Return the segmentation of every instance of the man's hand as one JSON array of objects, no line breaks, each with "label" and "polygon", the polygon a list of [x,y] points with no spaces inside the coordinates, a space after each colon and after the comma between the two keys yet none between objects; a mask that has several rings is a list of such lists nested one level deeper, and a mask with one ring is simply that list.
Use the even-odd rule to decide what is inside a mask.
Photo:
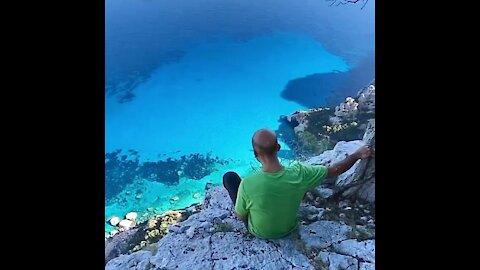
[{"label": "man's hand", "polygon": [[372,156],[373,152],[371,149],[370,145],[363,145],[365,146],[361,146],[353,155],[359,159],[364,159],[368,158]]},{"label": "man's hand", "polygon": [[344,160],[338,162],[328,167],[328,171],[327,176],[326,178],[330,178],[335,177],[345,172],[351,168],[359,159],[364,159],[368,158],[372,155],[372,151],[369,145],[365,145],[361,147],[351,155],[347,156]]}]

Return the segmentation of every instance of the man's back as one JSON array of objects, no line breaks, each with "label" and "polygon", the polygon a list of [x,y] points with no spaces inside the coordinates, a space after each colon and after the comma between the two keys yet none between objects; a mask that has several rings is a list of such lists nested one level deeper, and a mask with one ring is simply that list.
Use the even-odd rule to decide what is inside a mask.
[{"label": "man's back", "polygon": [[295,229],[297,225],[297,212],[302,199],[306,191],[320,184],[323,179],[327,176],[328,171],[325,166],[313,166],[305,165],[297,162],[292,165],[276,173],[258,172],[242,180],[239,187],[235,207],[236,212],[242,215],[248,214],[249,231],[255,235],[262,238],[277,238],[285,236]]}]

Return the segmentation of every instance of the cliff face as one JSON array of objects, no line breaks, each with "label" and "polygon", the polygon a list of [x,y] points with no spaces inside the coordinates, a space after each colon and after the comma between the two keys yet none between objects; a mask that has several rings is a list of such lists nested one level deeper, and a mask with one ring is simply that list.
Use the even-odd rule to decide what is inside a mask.
[{"label": "cliff face", "polygon": [[[330,181],[326,183],[335,193],[336,197],[341,198],[357,198],[365,200],[371,203],[375,203],[375,157],[366,160],[358,161],[353,167],[343,174],[334,179],[334,182]],[[362,140],[351,141],[347,142],[342,141],[337,143],[333,150],[328,150],[321,154],[308,159],[306,162],[310,164],[314,164],[328,165],[334,163],[343,159],[347,154],[351,154],[361,146],[365,144],[371,145],[373,150],[375,150],[375,119],[369,121],[367,129]]]},{"label": "cliff face", "polygon": [[[254,237],[248,233],[243,223],[235,217],[228,193],[220,186],[207,185],[204,203],[177,212],[165,215],[176,218],[158,217],[131,230],[119,233],[106,241],[105,255],[106,269],[276,269],[375,269],[375,157],[366,160],[358,161],[350,170],[334,179],[325,182],[320,186],[309,191],[305,196],[298,213],[300,224],[297,231],[282,239],[264,240]],[[363,140],[337,141],[332,149],[306,159],[306,163],[328,165],[344,158],[346,154],[351,154],[361,145],[368,143],[375,149],[375,121],[372,117],[375,109],[375,89],[374,82],[360,91],[356,101],[347,100],[344,105],[339,105],[334,112],[330,109],[327,121],[331,122],[359,121],[364,124],[363,131]],[[303,121],[305,129],[315,123],[311,113],[304,113],[301,121],[299,112],[291,115],[289,121],[297,123],[296,128]],[[156,242],[148,240],[151,235]],[[159,234],[152,233],[159,229]]]},{"label": "cliff face", "polygon": [[[307,202],[303,203],[299,212],[299,217],[301,221],[298,231],[285,238],[272,240],[264,240],[254,237],[248,233],[243,223],[234,217],[231,202],[226,191],[221,187],[213,187],[207,191],[207,195],[203,204],[203,209],[192,215],[186,220],[175,225],[169,226],[169,233],[158,242],[146,250],[137,251],[127,255],[122,255],[109,261],[105,269],[266,269],[323,269],[320,267],[330,267],[327,269],[359,269],[374,269],[375,257],[374,221],[371,215],[366,213],[368,206],[348,201],[341,201],[340,205],[332,205],[326,208],[317,207]],[[347,219],[348,212],[353,211],[361,213],[360,217],[365,220],[365,225],[350,224]],[[313,196],[313,202],[318,197]]]},{"label": "cliff face", "polygon": [[[360,161],[353,174],[349,179],[349,188],[345,189],[341,196],[348,197],[355,197],[355,196],[373,203],[375,202],[375,158],[374,155],[371,159],[365,160]],[[375,150],[375,120],[370,120],[369,125],[363,139],[364,142],[372,146],[372,149]]]}]

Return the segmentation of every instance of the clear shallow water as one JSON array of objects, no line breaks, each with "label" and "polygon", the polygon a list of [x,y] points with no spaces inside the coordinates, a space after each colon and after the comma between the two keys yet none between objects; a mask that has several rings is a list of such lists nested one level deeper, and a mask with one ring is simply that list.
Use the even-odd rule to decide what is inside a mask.
[{"label": "clear shallow water", "polygon": [[[124,216],[128,211],[138,211],[142,216],[148,207],[154,207],[159,212],[187,206],[202,199],[205,182],[220,183],[222,174],[230,169],[245,175],[259,164],[254,160],[250,143],[251,136],[255,130],[264,127],[276,130],[279,116],[307,107],[300,102],[303,92],[290,90],[288,100],[282,93],[289,81],[314,74],[323,75],[339,72],[347,76],[364,59],[372,56],[373,48],[373,18],[371,12],[352,7],[332,9],[320,1],[305,1],[303,7],[296,1],[258,3],[247,1],[144,1],[106,0],[106,82],[105,136],[106,154],[120,148],[124,154],[130,149],[138,151],[140,162],[163,160],[169,157],[176,158],[194,153],[211,154],[230,161],[225,165],[215,164],[216,171],[196,180],[181,175],[177,185],[169,185],[139,177],[105,205],[105,218],[114,215]],[[316,105],[324,105],[327,99],[335,94],[335,89],[324,89],[314,85]],[[339,26],[341,19],[350,16],[351,20]],[[178,201],[170,202],[172,196],[178,196]],[[105,225],[106,232],[112,229],[109,225]],[[349,43],[356,38],[356,45]],[[355,93],[361,85],[351,91]],[[363,23],[363,28],[356,24]],[[201,196],[193,197],[198,192]]]},{"label": "clear shallow water", "polygon": [[251,158],[251,143],[249,138],[258,127],[267,127],[275,129],[280,115],[289,113],[305,107],[281,98],[281,92],[289,79],[315,73],[327,73],[333,70],[348,71],[348,66],[344,60],[324,50],[321,45],[310,38],[291,34],[277,34],[262,36],[243,42],[232,41],[227,39],[202,43],[191,47],[183,58],[177,62],[166,64],[153,72],[150,78],[135,89],[136,96],[132,101],[125,103],[118,103],[115,98],[108,98],[106,109],[106,151],[110,152],[118,148],[136,149],[145,157],[155,158],[158,153],[174,152],[180,150],[185,153],[214,151],[216,155],[240,159]]}]

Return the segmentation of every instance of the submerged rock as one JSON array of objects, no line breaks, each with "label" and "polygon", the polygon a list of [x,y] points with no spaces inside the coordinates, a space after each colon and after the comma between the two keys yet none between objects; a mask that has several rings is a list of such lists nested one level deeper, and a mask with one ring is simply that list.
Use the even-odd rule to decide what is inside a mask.
[{"label": "submerged rock", "polygon": [[170,203],[172,204],[179,200],[179,196],[175,196],[170,199]]},{"label": "submerged rock", "polygon": [[105,196],[106,202],[110,202],[119,194],[130,184],[134,181],[136,174],[136,170],[139,166],[139,161],[137,157],[131,156],[134,159],[127,159],[127,155],[121,155],[121,149],[105,154]]},{"label": "submerged rock", "polygon": [[[215,169],[215,165],[221,165],[228,164],[228,161],[217,157],[213,157],[209,154],[194,153],[189,155],[185,155],[178,159],[167,158],[163,160],[140,162],[139,156],[137,152],[133,150],[129,151],[129,155],[121,155],[122,149],[105,154],[105,173],[106,203],[111,202],[129,185],[140,179],[145,179],[162,183],[170,186],[179,184],[180,177],[186,177],[192,179],[198,180],[212,173]],[[136,194],[136,199],[141,199],[142,195]]]}]

